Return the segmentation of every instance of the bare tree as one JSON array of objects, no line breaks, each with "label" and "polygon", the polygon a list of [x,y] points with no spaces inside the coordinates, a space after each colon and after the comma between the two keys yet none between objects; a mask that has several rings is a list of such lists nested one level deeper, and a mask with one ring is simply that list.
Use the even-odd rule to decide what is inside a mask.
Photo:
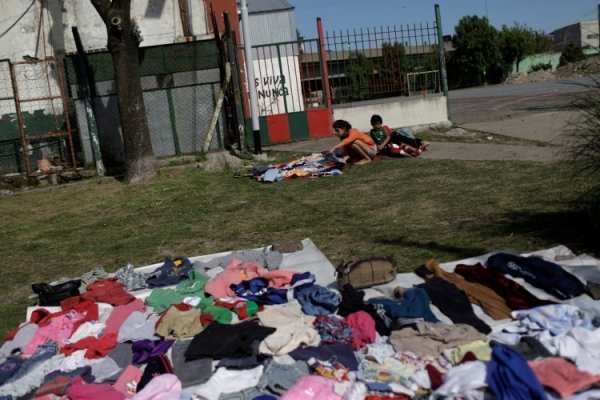
[{"label": "bare tree", "polygon": [[131,6],[131,0],[90,0],[105,24],[108,36],[108,42],[107,46],[112,56],[114,68],[116,88],[124,148],[126,175],[126,181],[133,183],[154,177],[157,172],[157,162],[152,149],[141,85],[139,70],[138,48],[142,39],[137,25],[131,18],[130,12]]}]

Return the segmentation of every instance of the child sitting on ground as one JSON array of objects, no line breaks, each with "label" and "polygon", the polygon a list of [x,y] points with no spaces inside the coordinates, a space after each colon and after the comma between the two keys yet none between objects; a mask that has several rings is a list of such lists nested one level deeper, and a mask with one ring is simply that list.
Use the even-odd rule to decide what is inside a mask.
[{"label": "child sitting on ground", "polygon": [[340,139],[340,142],[329,150],[332,154],[338,148],[343,148],[343,159],[347,162],[353,162],[358,165],[365,164],[371,162],[377,152],[377,146],[370,136],[354,128],[345,120],[336,120],[333,125],[333,129],[336,136]]},{"label": "child sitting on ground", "polygon": [[419,155],[422,151],[426,151],[430,143],[414,137],[411,131],[406,128],[402,128],[398,131],[394,132],[386,125],[383,125],[382,117],[376,114],[371,117],[370,123],[372,127],[370,135],[377,145],[378,154],[395,154],[391,151],[390,144],[403,145],[401,144],[407,145],[413,149],[407,148],[403,149],[408,155]]}]

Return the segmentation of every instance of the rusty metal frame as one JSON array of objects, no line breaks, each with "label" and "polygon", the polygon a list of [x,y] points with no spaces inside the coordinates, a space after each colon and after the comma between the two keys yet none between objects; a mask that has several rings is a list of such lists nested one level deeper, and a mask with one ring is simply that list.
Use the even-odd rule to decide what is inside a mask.
[{"label": "rusty metal frame", "polygon": [[[38,141],[46,139],[65,137],[68,142],[68,150],[70,161],[70,169],[76,170],[76,160],[72,137],[72,132],[65,86],[65,71],[63,63],[59,60],[53,57],[48,57],[40,60],[29,60],[9,63],[15,105],[20,132],[23,157],[25,165],[27,176],[34,176],[37,174],[32,171],[31,160],[29,153],[29,145],[31,141]],[[52,102],[59,99],[62,101],[66,130],[49,131],[45,134],[33,136],[29,136],[25,130],[21,104],[36,101],[48,101]],[[49,96],[32,97],[25,99],[20,98],[16,68],[20,65],[27,64],[38,64],[44,63],[46,67],[51,64],[55,65],[58,78],[58,85],[59,95],[51,95],[50,83],[48,74],[46,73],[46,82],[49,88],[48,92]]]}]

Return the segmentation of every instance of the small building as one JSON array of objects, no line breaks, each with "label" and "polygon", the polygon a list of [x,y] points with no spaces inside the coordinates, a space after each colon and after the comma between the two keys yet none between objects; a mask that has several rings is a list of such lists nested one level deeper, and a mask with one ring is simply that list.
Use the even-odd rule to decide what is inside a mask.
[{"label": "small building", "polygon": [[598,20],[591,21],[583,21],[557,29],[551,33],[554,43],[554,51],[561,52],[565,49],[568,44],[573,43],[579,44],[584,49],[598,49],[599,45],[599,31]]},{"label": "small building", "polygon": [[295,7],[286,0],[247,0],[248,4],[249,32],[251,40],[253,46],[293,41],[297,41],[297,34],[294,13]]}]

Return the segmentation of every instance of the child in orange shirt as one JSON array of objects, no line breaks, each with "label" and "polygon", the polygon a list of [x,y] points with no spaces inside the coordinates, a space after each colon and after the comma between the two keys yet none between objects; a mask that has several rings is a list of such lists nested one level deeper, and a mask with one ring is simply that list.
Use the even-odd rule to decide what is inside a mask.
[{"label": "child in orange shirt", "polygon": [[333,125],[334,134],[340,139],[340,142],[328,151],[333,152],[338,148],[343,148],[343,159],[346,161],[353,160],[355,164],[359,165],[371,162],[377,152],[377,146],[370,136],[354,128],[345,120],[336,120]]}]

